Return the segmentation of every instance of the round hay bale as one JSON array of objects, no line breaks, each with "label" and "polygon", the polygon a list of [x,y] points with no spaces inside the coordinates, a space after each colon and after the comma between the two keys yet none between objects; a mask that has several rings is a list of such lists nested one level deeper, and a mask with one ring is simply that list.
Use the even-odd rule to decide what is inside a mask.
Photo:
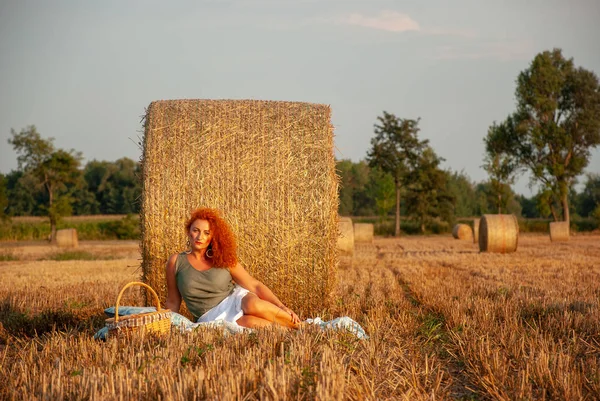
[{"label": "round hay bale", "polygon": [[56,242],[59,247],[78,247],[78,242],[77,229],[62,229],[56,231]]},{"label": "round hay bale", "polygon": [[202,206],[219,209],[235,234],[239,261],[251,275],[269,287],[284,304],[302,316],[313,316],[327,308],[336,285],[339,252],[336,248],[338,237],[339,178],[336,172],[333,127],[331,123],[331,109],[328,105],[299,102],[240,100],[183,99],[155,101],[148,106],[144,120],[140,214],[142,266],[142,281],[151,286],[163,300],[168,295],[164,267],[169,257],[186,249],[186,234],[183,227],[191,211]]},{"label": "round hay bale", "polygon": [[479,247],[481,252],[508,253],[516,251],[518,243],[519,228],[517,218],[513,215],[498,215],[485,215],[481,218],[479,228]]},{"label": "round hay bale", "polygon": [[453,228],[452,234],[455,239],[464,240],[472,240],[473,236],[473,234],[472,230],[470,226],[466,224],[456,224]]},{"label": "round hay bale", "polygon": [[479,239],[479,228],[480,220],[479,218],[475,218],[473,221],[473,241],[474,243],[478,243]]},{"label": "round hay bale", "polygon": [[337,244],[337,248],[340,250],[342,255],[348,255],[352,256],[354,253],[354,241],[355,243],[353,224],[351,219],[347,218],[340,218],[338,225],[339,230],[340,234],[338,238]]},{"label": "round hay bale", "polygon": [[552,242],[561,241],[568,241],[570,234],[570,230],[568,222],[561,221],[563,222],[553,222],[549,223],[549,229],[550,239]]},{"label": "round hay bale", "polygon": [[365,242],[372,243],[374,235],[374,225],[369,223],[354,223],[354,242]]}]

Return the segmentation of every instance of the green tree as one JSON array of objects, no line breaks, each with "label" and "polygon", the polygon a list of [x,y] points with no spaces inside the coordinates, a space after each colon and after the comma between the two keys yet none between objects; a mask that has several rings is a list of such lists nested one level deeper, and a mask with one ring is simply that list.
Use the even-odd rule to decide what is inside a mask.
[{"label": "green tree", "polygon": [[[478,211],[480,215],[498,212],[498,199],[496,189],[492,188],[492,184],[488,181],[477,184],[476,189],[476,195],[478,199]],[[521,216],[521,205],[515,194],[509,185],[505,184],[501,190],[503,194],[501,207],[506,213],[513,214],[517,216]]]},{"label": "green tree", "polygon": [[96,199],[100,213],[107,214],[120,214],[137,213],[139,210],[139,204],[138,200],[141,194],[141,182],[139,178],[140,170],[139,164],[128,158],[121,158],[115,162],[101,161],[94,160],[87,163],[84,170],[84,176],[89,191],[95,194]]},{"label": "green tree", "polygon": [[352,214],[356,216],[370,216],[374,214],[376,207],[375,194],[370,185],[374,179],[372,175],[373,171],[363,159],[357,163],[353,163],[352,167],[353,187],[353,210]]},{"label": "green tree", "polygon": [[523,217],[528,218],[539,218],[540,214],[537,205],[538,204],[537,197],[535,196],[528,198],[523,195],[516,195],[515,198],[519,203],[522,209],[521,213]]},{"label": "green tree", "polygon": [[448,188],[448,174],[439,168],[439,164],[444,160],[438,156],[430,146],[426,146],[420,155],[414,169],[411,170],[408,176],[410,184],[407,187],[406,201],[407,213],[418,221],[422,233],[425,233],[426,224],[436,217],[440,217],[444,220],[449,222],[453,217],[452,209],[453,209],[454,198]]},{"label": "green tree", "polygon": [[114,177],[115,187],[119,188],[120,192],[118,195],[118,207],[119,213],[126,214],[138,213],[140,204],[139,200],[141,196],[141,179],[140,181],[141,168],[140,164],[128,158],[124,157],[125,158],[118,159],[115,163],[118,169]]},{"label": "green tree", "polygon": [[516,91],[517,110],[507,121],[507,129],[506,142],[514,146],[511,154],[519,164],[531,173],[532,181],[541,184],[544,192],[558,197],[563,220],[570,222],[569,191],[576,179],[588,164],[591,150],[600,144],[600,86],[597,76],[592,72],[582,68],[575,67],[572,59],[564,59],[560,48],[538,54],[527,69],[518,75]]},{"label": "green tree", "polygon": [[341,215],[363,216],[372,215],[375,207],[374,192],[371,185],[373,180],[372,171],[364,160],[356,163],[346,159],[337,161],[336,165],[340,180],[340,191],[339,196],[340,200],[339,211]]},{"label": "green tree", "polygon": [[6,182],[8,198],[7,213],[10,216],[35,215],[41,215],[42,212],[39,206],[43,200],[42,195],[40,191],[31,191],[31,188],[35,188],[38,184],[37,180],[30,173],[26,174],[21,171],[13,170],[6,177]]},{"label": "green tree", "polygon": [[506,121],[498,125],[495,123],[489,128],[487,136],[484,139],[486,154],[484,161],[483,167],[489,175],[489,182],[492,195],[496,197],[495,208],[498,214],[502,214],[502,209],[506,207],[507,201],[508,191],[514,182],[519,171],[519,164],[516,158],[512,153],[517,141],[514,129],[514,123],[512,118],[508,117]]},{"label": "green tree", "polygon": [[541,216],[546,217],[552,216],[552,218],[556,221],[560,220],[560,214],[559,212],[561,208],[560,199],[560,195],[558,189],[550,183],[545,183],[538,191],[537,201],[537,205],[540,212]]},{"label": "green tree", "polygon": [[388,215],[395,206],[396,198],[395,186],[393,178],[390,174],[382,171],[378,168],[371,169],[370,180],[370,185],[367,186],[375,204],[377,214],[380,218],[380,221],[383,223]]},{"label": "green tree", "polygon": [[74,185],[72,196],[73,198],[72,208],[75,215],[92,215],[100,213],[100,206],[96,198],[95,194],[89,191],[87,182],[85,180],[83,174]]},{"label": "green tree", "polygon": [[97,201],[100,213],[108,213],[107,210],[109,210],[111,201],[109,195],[112,185],[109,181],[112,175],[117,170],[113,163],[106,161],[100,161],[92,160],[87,163],[84,169],[84,178],[87,184],[89,191],[94,194]]},{"label": "green tree", "polygon": [[384,111],[382,116],[378,116],[378,123],[374,127],[375,137],[371,139],[371,148],[368,152],[367,159],[370,167],[378,167],[384,172],[388,173],[393,177],[396,191],[395,236],[400,236],[400,200],[402,187],[406,185],[409,174],[414,168],[423,149],[429,141],[418,139],[418,124],[420,120],[401,119],[390,113]]},{"label": "green tree", "polygon": [[578,197],[577,208],[577,212],[580,216],[585,217],[592,216],[600,206],[600,174],[589,173],[586,178],[586,182],[582,191]]},{"label": "green tree", "polygon": [[7,182],[6,177],[0,173],[0,220],[3,221],[7,219],[8,215],[7,216],[8,203]]},{"label": "green tree", "polygon": [[336,161],[336,168],[340,178],[339,195],[339,204],[338,213],[341,215],[348,216],[352,214],[353,208],[353,197],[352,176],[352,161],[347,159]]},{"label": "green tree", "polygon": [[56,227],[60,218],[71,213],[71,204],[73,200],[71,196],[69,185],[75,183],[80,175],[79,167],[81,155],[72,150],[68,152],[61,149],[55,150],[52,137],[44,140],[33,125],[21,130],[18,134],[14,129],[10,129],[12,137],[8,141],[18,154],[18,167],[24,173],[24,177],[34,178],[33,190],[42,190],[46,198],[41,210],[49,217],[51,228],[51,240],[56,241]]},{"label": "green tree", "polygon": [[448,185],[448,189],[454,200],[454,216],[459,217],[470,217],[479,215],[478,204],[478,199],[475,190],[475,185],[463,171],[459,172],[453,172],[447,171]]}]

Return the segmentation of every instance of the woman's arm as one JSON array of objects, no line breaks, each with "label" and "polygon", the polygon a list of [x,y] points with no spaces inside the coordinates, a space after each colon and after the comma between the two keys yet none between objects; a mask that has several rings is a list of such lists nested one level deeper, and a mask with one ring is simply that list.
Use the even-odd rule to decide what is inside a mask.
[{"label": "woman's arm", "polygon": [[296,323],[300,321],[299,317],[291,310],[285,306],[273,292],[264,284],[250,275],[241,264],[238,263],[235,267],[230,269],[230,272],[234,281],[239,285],[257,295],[261,299],[270,302],[292,316],[292,321],[296,322]]},{"label": "woman's arm", "polygon": [[166,276],[167,288],[168,292],[167,297],[165,304],[166,308],[173,312],[178,313],[180,308],[181,302],[181,296],[179,291],[177,287],[175,275],[175,263],[177,258],[177,254],[170,257],[167,263],[166,268]]},{"label": "woman's arm", "polygon": [[238,263],[236,267],[229,269],[233,279],[237,284],[254,293],[261,299],[268,301],[279,307],[283,306],[283,304],[266,285],[261,282],[250,275],[241,264]]}]

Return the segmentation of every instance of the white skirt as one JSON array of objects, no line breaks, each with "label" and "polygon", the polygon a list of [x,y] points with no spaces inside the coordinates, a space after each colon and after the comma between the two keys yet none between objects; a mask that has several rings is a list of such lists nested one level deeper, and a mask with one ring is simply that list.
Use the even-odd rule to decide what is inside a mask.
[{"label": "white skirt", "polygon": [[222,320],[232,323],[236,323],[239,318],[243,316],[242,303],[242,298],[250,292],[248,290],[240,286],[236,285],[232,293],[217,305],[198,318],[197,322],[208,322]]}]

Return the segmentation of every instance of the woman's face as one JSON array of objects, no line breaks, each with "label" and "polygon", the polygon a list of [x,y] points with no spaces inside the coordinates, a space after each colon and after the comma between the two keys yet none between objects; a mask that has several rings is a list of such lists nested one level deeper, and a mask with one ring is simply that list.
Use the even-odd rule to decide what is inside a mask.
[{"label": "woman's face", "polygon": [[210,245],[212,238],[212,233],[210,229],[210,223],[206,220],[197,219],[193,222],[191,226],[188,234],[190,238],[190,243],[193,250],[199,250],[206,249]]}]

